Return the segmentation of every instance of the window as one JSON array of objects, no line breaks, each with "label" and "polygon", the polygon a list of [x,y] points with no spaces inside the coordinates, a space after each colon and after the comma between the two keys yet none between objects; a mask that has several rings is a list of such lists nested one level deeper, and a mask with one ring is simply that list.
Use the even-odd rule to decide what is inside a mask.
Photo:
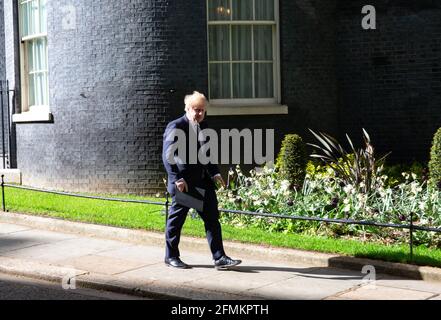
[{"label": "window", "polygon": [[278,53],[279,49],[278,32],[278,0],[207,0],[208,38],[208,55],[209,95],[211,104],[218,105],[238,105],[236,106],[275,104],[279,103],[279,64]]},{"label": "window", "polygon": [[20,37],[21,42],[20,47],[22,96],[22,112],[44,113],[48,114],[49,106],[48,72],[47,37],[47,21],[46,6],[47,0],[19,0],[19,15]]}]

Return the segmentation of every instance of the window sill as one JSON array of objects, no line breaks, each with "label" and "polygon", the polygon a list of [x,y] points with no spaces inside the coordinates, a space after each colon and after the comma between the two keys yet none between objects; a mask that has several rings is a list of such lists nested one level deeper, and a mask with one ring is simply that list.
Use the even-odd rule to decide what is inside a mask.
[{"label": "window sill", "polygon": [[288,114],[288,106],[284,105],[275,104],[267,105],[258,105],[254,106],[246,105],[241,106],[221,105],[216,105],[210,104],[207,110],[207,116],[218,116],[241,115],[269,115],[284,114]]},{"label": "window sill", "polygon": [[53,117],[51,113],[46,110],[43,110],[39,111],[32,111],[24,112],[20,114],[14,114],[12,117],[12,122],[17,123],[23,123],[44,122],[53,122]]}]

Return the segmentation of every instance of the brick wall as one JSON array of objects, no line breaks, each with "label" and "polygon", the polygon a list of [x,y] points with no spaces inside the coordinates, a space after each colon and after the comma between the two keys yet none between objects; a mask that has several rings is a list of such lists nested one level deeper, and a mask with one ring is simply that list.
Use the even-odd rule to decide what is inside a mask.
[{"label": "brick wall", "polygon": [[[18,124],[18,164],[23,173],[23,182],[30,185],[78,191],[127,192],[138,193],[151,192],[161,188],[164,174],[160,157],[163,130],[166,122],[183,114],[183,96],[193,90],[207,91],[207,60],[205,0],[193,1],[191,5],[180,1],[132,1],[123,3],[119,1],[58,1],[56,7],[49,1],[48,16],[50,98],[51,110],[54,116],[54,124]],[[283,135],[292,132],[307,135],[306,128],[320,126],[331,132],[335,131],[337,121],[334,69],[335,63],[334,50],[335,44],[333,15],[336,8],[332,1],[311,6],[308,1],[283,1],[280,8],[282,103],[289,105],[289,115],[233,117],[209,117],[213,128],[274,128],[276,132],[276,151]],[[73,3],[76,15],[76,28],[63,30],[64,8]]]},{"label": "brick wall", "polygon": [[[3,4],[3,0],[0,0],[0,90],[3,90],[4,83],[3,82],[5,79],[5,30]],[[0,169],[1,168],[3,168],[3,157],[2,159],[3,151],[3,145],[0,140]],[[3,120],[6,125],[6,115],[4,115],[4,119]],[[0,128],[0,138],[1,140],[1,130]],[[5,135],[7,132],[7,130],[4,130]],[[3,112],[7,109],[4,107]],[[7,148],[4,149],[7,150]]]},{"label": "brick wall", "polygon": [[[11,80],[8,76],[10,70],[14,68],[14,63],[11,64],[7,58],[6,52],[13,52],[13,44],[12,40],[13,32],[13,26],[7,23],[11,19],[9,19],[12,14],[12,0],[0,0],[0,81],[2,81],[2,89],[4,90],[3,99],[4,132],[5,136],[5,152],[8,156],[5,160],[5,164],[7,167],[16,168],[16,157],[15,134],[15,127],[12,123],[12,127],[8,130],[8,120],[10,120],[10,116],[8,114],[8,102],[7,98],[8,96],[6,90],[9,89],[14,89],[14,79]],[[13,100],[12,102],[13,93],[10,91],[10,102],[9,104],[11,112],[14,107]],[[0,141],[0,154],[3,154],[2,150],[4,142]],[[10,148],[8,147],[9,133],[11,136],[11,143]],[[3,167],[3,158],[0,156],[0,167]],[[6,80],[10,80],[9,84],[9,88],[7,86]]]},{"label": "brick wall", "polygon": [[[179,23],[188,22],[195,9],[195,5],[189,6],[171,4],[167,1],[147,1],[143,0],[121,1],[117,0],[73,1],[48,2],[49,73],[50,89],[50,108],[54,118],[54,124],[17,124],[18,164],[22,171],[24,184],[77,191],[148,193],[163,189],[162,179],[164,175],[161,162],[162,132],[175,107],[176,100],[169,90],[175,88],[180,96],[183,91],[182,84],[198,80],[193,75],[188,56],[201,62],[201,52],[189,53],[192,43],[183,43],[199,35],[183,32]],[[76,26],[72,29],[62,27],[66,24],[66,12],[62,10],[73,4],[76,17]],[[203,34],[205,30],[196,24],[193,29]],[[176,11],[186,9],[180,13],[176,22]],[[180,35],[180,41],[176,41],[176,32]]]},{"label": "brick wall", "polygon": [[441,3],[437,1],[368,1],[377,8],[377,30],[362,30],[361,25],[361,9],[367,1],[339,1],[338,12],[337,47],[337,65],[340,100],[341,133],[348,132],[354,137],[360,138],[362,126],[368,130],[378,151],[384,153],[391,151],[390,160],[395,161],[427,160],[432,137],[437,128],[441,126]]},{"label": "brick wall", "polygon": [[[188,2],[174,1],[62,0],[48,3],[50,107],[54,117],[54,124],[17,124],[18,166],[23,171],[23,182],[30,185],[76,191],[150,193],[163,189],[162,179],[165,175],[161,162],[162,134],[167,122],[183,114],[183,96],[195,90],[207,93],[207,60],[205,0]],[[289,115],[241,116],[209,116],[212,128],[274,128],[276,135],[276,153],[286,133],[300,133],[308,143],[313,140],[308,128],[324,131],[341,137],[346,131],[355,138],[361,136],[361,126],[370,132],[379,151],[393,151],[393,156],[400,158],[424,157],[434,131],[440,123],[440,7],[432,1],[422,1],[419,6],[407,1],[371,1],[378,9],[377,31],[365,31],[360,28],[362,1],[346,1],[280,0],[280,14],[282,103],[288,106]],[[76,25],[73,29],[63,28],[66,16],[64,9],[73,4],[76,16]],[[11,42],[7,37],[6,48],[8,55]]]},{"label": "brick wall", "polygon": [[[5,53],[4,30],[4,5],[2,0],[0,0],[0,89],[2,90],[4,89],[6,84],[4,83],[5,77]],[[4,167],[3,166],[3,162],[2,164],[3,158],[2,159],[3,152],[3,146],[1,140],[1,133],[2,131],[0,126],[0,168]],[[6,120],[6,113],[4,113],[4,124],[6,125],[7,121]],[[4,104],[3,113],[7,110],[6,106]],[[7,130],[4,130],[4,133],[7,134]],[[5,148],[5,149],[7,153],[7,148]],[[3,101],[6,102],[5,98]]]},{"label": "brick wall", "polygon": [[0,80],[4,80],[5,78],[5,45],[4,30],[5,32],[4,26],[5,28],[4,21],[4,5],[3,0],[0,0]]}]

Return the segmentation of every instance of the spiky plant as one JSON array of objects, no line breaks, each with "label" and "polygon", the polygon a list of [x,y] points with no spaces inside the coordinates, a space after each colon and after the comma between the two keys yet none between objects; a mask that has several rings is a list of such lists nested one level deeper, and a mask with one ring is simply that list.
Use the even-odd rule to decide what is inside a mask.
[{"label": "spiky plant", "polygon": [[363,136],[365,147],[356,150],[349,136],[346,133],[346,137],[349,143],[351,152],[347,152],[335,138],[325,133],[317,133],[309,129],[321,145],[307,143],[323,153],[321,154],[313,154],[310,156],[321,160],[331,167],[334,171],[336,176],[346,185],[351,184],[361,192],[367,193],[371,191],[375,183],[375,177],[378,169],[382,167],[386,158],[389,153],[378,159],[375,158],[374,149],[369,134],[363,128]]}]

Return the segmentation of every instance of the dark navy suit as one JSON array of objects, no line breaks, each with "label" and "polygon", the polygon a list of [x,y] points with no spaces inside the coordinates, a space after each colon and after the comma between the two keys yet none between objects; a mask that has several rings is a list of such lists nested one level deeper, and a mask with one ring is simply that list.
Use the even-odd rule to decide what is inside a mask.
[{"label": "dark navy suit", "polygon": [[[173,196],[166,227],[166,258],[175,258],[180,256],[178,247],[180,239],[181,230],[186,218],[189,208],[176,203],[175,198],[175,182],[183,177],[189,188],[199,187],[206,190],[203,211],[197,211],[204,222],[208,243],[214,259],[218,259],[225,254],[222,243],[221,226],[219,222],[219,218],[218,203],[215,191],[215,185],[212,178],[220,172],[217,165],[211,163],[204,165],[199,162],[191,164],[189,160],[189,155],[190,149],[189,145],[191,125],[189,119],[184,115],[168,124],[164,133],[162,157],[164,165],[168,175],[167,184],[167,191]],[[187,153],[186,159],[180,159],[182,163],[171,164],[167,157],[167,150],[176,140],[172,141],[168,141],[167,136],[175,129],[179,129],[185,132]],[[207,128],[207,122],[203,121],[199,124],[201,130]],[[176,153],[174,153],[175,159],[177,160]],[[200,146],[198,143],[198,150]]]}]

